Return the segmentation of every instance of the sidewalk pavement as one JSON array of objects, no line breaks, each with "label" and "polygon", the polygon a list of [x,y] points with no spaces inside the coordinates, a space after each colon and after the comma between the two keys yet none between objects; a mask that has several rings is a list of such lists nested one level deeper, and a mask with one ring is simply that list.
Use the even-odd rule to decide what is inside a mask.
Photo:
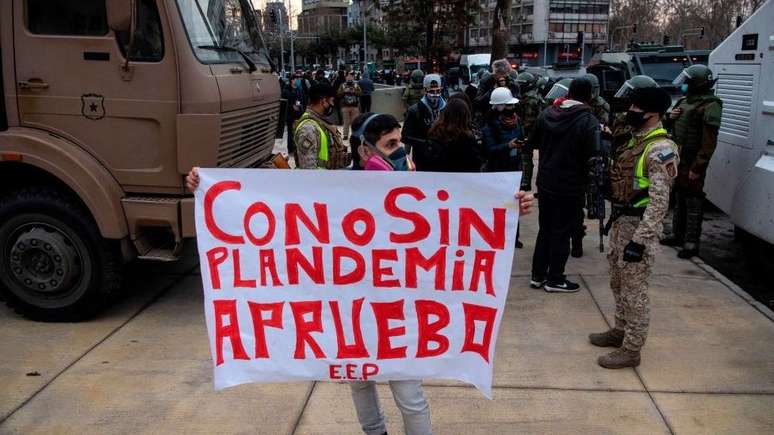
[{"label": "sidewalk pavement", "polygon": [[[774,432],[774,315],[705,264],[677,259],[670,248],[659,255],[651,282],[652,325],[640,368],[609,371],[596,365],[596,358],[608,350],[594,347],[587,342],[587,333],[606,330],[613,320],[613,301],[608,282],[606,258],[596,250],[597,237],[587,236],[583,259],[569,259],[568,274],[583,286],[576,294],[550,294],[528,288],[530,262],[536,231],[536,213],[523,219],[521,236],[526,248],[517,251],[505,315],[500,332],[495,359],[494,400],[487,400],[474,388],[455,382],[428,380],[424,387],[430,403],[435,434],[594,433],[762,434]],[[0,434],[97,433],[158,433],[359,434],[359,429],[347,385],[323,382],[245,385],[217,392],[212,388],[211,365],[202,310],[202,291],[195,249],[191,244],[182,262],[169,265],[142,263],[132,265],[128,275],[130,295],[94,321],[76,324],[51,324],[26,321],[2,306],[0,313]],[[385,385],[379,387],[391,434],[403,434],[400,417]]]}]

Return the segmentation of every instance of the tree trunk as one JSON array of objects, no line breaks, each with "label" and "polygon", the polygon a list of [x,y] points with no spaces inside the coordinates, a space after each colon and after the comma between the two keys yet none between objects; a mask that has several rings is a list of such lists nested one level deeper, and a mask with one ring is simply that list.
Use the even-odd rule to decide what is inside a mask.
[{"label": "tree trunk", "polygon": [[505,58],[507,54],[507,49],[510,31],[511,13],[512,0],[498,0],[493,14],[492,31],[492,60]]}]

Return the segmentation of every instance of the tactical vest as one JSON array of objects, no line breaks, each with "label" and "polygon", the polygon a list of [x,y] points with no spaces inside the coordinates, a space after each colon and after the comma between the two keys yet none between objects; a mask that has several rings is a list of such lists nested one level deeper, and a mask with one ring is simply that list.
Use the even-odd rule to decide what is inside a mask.
[{"label": "tactical vest", "polygon": [[704,126],[704,108],[709,104],[713,102],[722,102],[719,98],[711,94],[685,97],[678,101],[674,108],[682,108],[682,114],[674,121],[674,138],[680,149],[681,160],[685,163],[693,159],[701,146],[702,134]]},{"label": "tactical vest", "polygon": [[650,181],[646,173],[645,161],[652,145],[660,140],[668,138],[666,130],[662,128],[657,128],[641,138],[632,137],[627,144],[614,151],[613,161],[609,172],[613,203],[635,208],[645,208],[649,203],[648,189],[650,185]]},{"label": "tactical vest", "polygon": [[[320,134],[320,148],[318,154],[318,169],[329,169],[329,164],[330,160],[337,161],[341,160],[337,158],[332,159],[330,155],[330,145],[333,140],[332,140],[328,131],[321,126],[317,120],[307,113],[305,112],[296,124],[296,128],[294,134],[296,134],[303,124],[311,122],[313,124]],[[334,146],[333,152],[335,153],[339,152],[338,147]],[[343,152],[347,152],[345,148]]]}]

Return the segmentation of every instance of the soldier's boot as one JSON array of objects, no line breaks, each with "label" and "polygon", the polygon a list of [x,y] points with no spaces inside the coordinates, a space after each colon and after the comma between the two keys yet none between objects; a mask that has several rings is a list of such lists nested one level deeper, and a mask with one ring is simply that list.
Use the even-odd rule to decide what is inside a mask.
[{"label": "soldier's boot", "polygon": [[589,339],[590,343],[596,346],[601,347],[621,347],[624,337],[624,330],[612,328],[605,332],[601,333],[593,333],[589,335]]},{"label": "soldier's boot", "polygon": [[686,199],[686,227],[684,245],[678,254],[678,258],[687,259],[698,255],[699,251],[700,239],[702,230],[703,212],[703,197],[690,197]]},{"label": "soldier's boot", "polygon": [[617,369],[631,367],[636,367],[640,365],[641,360],[640,351],[631,351],[621,348],[619,348],[608,354],[598,357],[598,364],[603,367],[609,369]]},{"label": "soldier's boot", "polygon": [[686,213],[685,198],[679,193],[675,191],[675,204],[672,213],[672,228],[671,233],[668,234],[660,240],[660,244],[662,245],[675,247],[683,245],[684,241],[686,222]]}]

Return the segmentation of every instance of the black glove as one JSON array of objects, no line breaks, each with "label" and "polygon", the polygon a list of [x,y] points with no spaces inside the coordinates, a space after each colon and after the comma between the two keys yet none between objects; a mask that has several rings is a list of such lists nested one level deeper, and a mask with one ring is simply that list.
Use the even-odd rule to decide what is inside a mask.
[{"label": "black glove", "polygon": [[642,262],[645,246],[637,243],[631,240],[624,248],[623,260],[626,262]]}]

